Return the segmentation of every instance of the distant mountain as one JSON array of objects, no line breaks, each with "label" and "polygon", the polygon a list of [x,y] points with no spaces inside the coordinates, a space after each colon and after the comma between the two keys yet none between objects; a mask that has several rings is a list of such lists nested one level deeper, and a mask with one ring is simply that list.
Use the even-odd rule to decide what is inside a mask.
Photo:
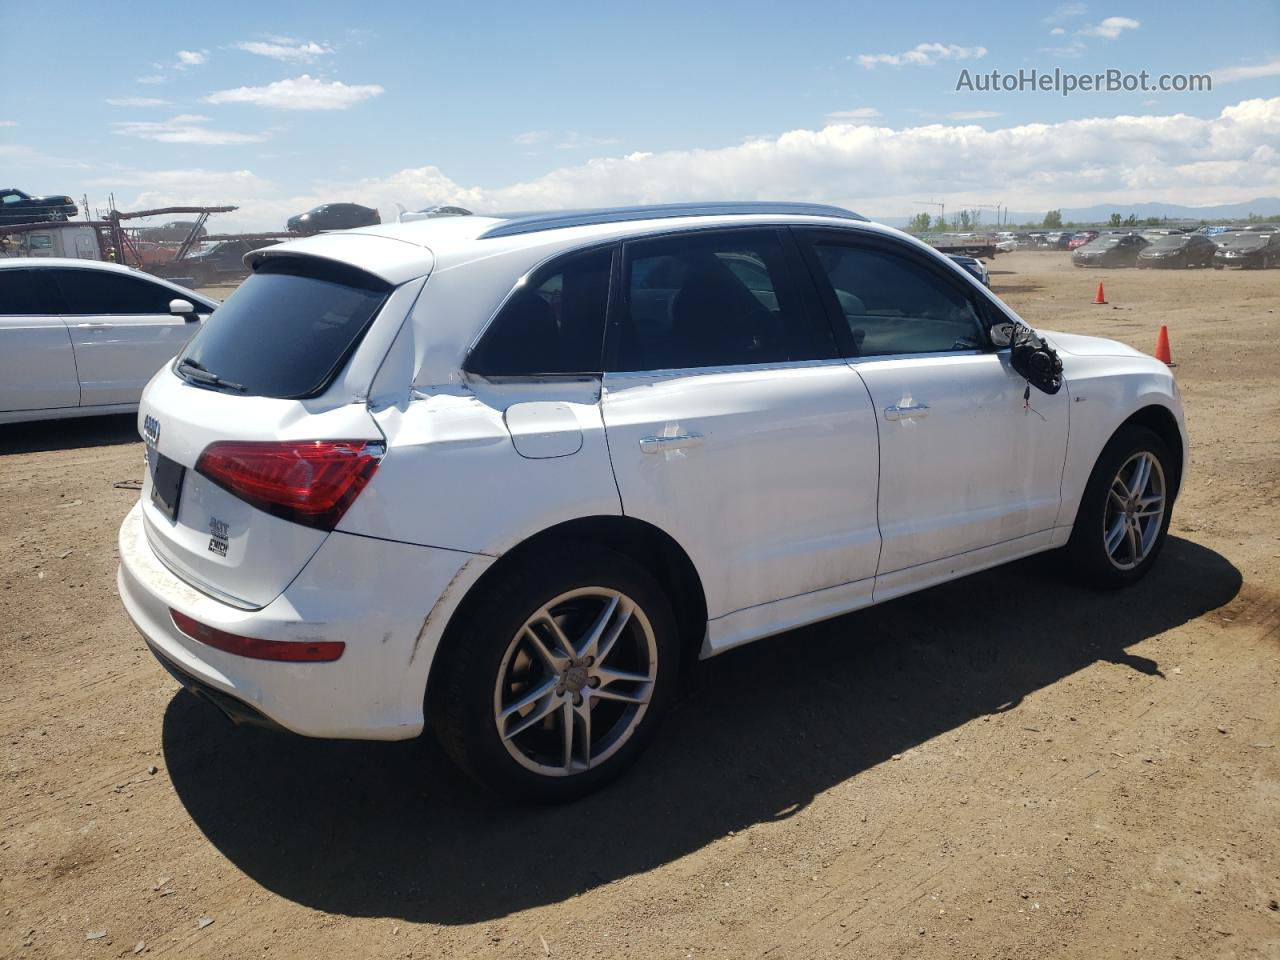
[{"label": "distant mountain", "polygon": [[[1264,197],[1245,202],[1196,207],[1160,202],[1126,203],[1102,203],[1082,208],[1062,208],[1063,222],[1091,223],[1107,221],[1113,212],[1127,218],[1131,214],[1141,220],[1150,217],[1218,221],[1243,220],[1251,214],[1262,216],[1280,216],[1280,197]],[[1006,222],[1017,224],[1042,221],[1046,211],[1025,212],[1009,211]],[[905,226],[910,217],[871,217],[875,220],[893,226]],[[984,218],[992,212],[983,210]]]}]

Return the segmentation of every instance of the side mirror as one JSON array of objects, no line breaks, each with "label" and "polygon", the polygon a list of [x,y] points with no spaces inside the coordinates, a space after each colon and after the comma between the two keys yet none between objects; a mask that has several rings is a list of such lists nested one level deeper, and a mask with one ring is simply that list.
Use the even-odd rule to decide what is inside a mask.
[{"label": "side mirror", "polygon": [[1023,325],[1010,324],[1013,328],[1010,362],[1012,368],[1038,390],[1051,395],[1058,393],[1063,383],[1063,364],[1056,350],[1030,328]]},{"label": "side mirror", "polygon": [[169,312],[171,315],[184,317],[187,321],[192,321],[197,319],[195,308],[191,301],[179,298],[175,298],[170,301],[169,306]]},{"label": "side mirror", "polygon": [[1003,348],[1011,345],[1016,327],[1012,322],[1006,321],[994,323],[989,327],[989,337],[993,345],[997,348]]}]

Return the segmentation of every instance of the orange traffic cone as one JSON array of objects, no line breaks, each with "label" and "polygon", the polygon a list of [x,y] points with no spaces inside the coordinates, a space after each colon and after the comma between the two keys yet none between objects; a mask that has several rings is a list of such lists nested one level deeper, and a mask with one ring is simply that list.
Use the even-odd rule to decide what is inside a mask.
[{"label": "orange traffic cone", "polygon": [[1105,304],[1108,302],[1105,298],[1103,282],[1100,281],[1097,287],[1095,298],[1093,302],[1095,304]]},{"label": "orange traffic cone", "polygon": [[1155,358],[1170,366],[1174,366],[1171,356],[1167,325],[1162,324],[1158,333],[1154,354]]}]

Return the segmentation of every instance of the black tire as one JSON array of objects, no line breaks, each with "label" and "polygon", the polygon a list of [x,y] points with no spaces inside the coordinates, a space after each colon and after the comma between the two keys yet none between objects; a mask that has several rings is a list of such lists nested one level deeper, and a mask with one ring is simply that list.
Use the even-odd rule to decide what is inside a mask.
[{"label": "black tire", "polygon": [[[1072,571],[1085,581],[1104,588],[1119,588],[1134,583],[1146,575],[1154,564],[1165,542],[1172,512],[1173,497],[1178,487],[1180,466],[1158,434],[1143,426],[1132,424],[1119,429],[1101,453],[1084,491],[1066,553]],[[1158,529],[1149,550],[1139,563],[1127,569],[1121,569],[1108,553],[1105,543],[1105,529],[1110,491],[1119,471],[1134,457],[1143,452],[1151,454],[1159,463],[1163,486],[1164,508]]]},{"label": "black tire", "polygon": [[[442,746],[463,771],[498,794],[539,802],[562,802],[590,793],[623,772],[643,750],[670,706],[679,678],[681,656],[676,622],[669,600],[653,576],[628,556],[592,543],[565,542],[523,559],[487,588],[449,628],[442,651],[441,673],[429,686],[426,710]],[[650,628],[656,650],[656,671],[648,701],[624,740],[600,763],[562,777],[541,773],[525,766],[512,755],[499,733],[494,695],[512,643],[531,616],[560,596],[582,588],[600,588],[624,594],[644,616],[630,618],[624,636],[648,649],[644,623]],[[604,730],[614,709],[624,715],[628,707],[597,698],[590,689],[570,697],[585,696],[595,735]],[[530,729],[530,734],[553,744],[560,723],[571,714],[557,710]],[[535,684],[545,684],[556,677],[526,651],[526,660],[542,671]],[[515,697],[536,687],[533,679]],[[573,636],[567,620],[565,632]],[[566,695],[557,686],[556,696]]]}]

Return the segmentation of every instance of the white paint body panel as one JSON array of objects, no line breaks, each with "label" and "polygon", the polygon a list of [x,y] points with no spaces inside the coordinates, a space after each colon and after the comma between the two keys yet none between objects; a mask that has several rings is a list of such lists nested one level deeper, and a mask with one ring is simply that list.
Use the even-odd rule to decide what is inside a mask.
[{"label": "white paint body panel", "polygon": [[[621,511],[600,414],[598,380],[561,383],[504,385],[477,383],[468,388],[434,394],[374,413],[376,423],[388,440],[388,452],[374,479],[339,523],[339,530],[496,556],[546,528],[581,517],[619,515]],[[541,401],[565,407],[578,423],[579,449],[571,455],[531,459],[519,453],[503,420],[509,407]]]},{"label": "white paint body panel", "polygon": [[[285,520],[256,509],[194,471],[199,455],[210,444],[220,440],[303,440],[324,437],[381,441],[381,435],[365,405],[348,404],[324,409],[298,401],[233,395],[209,390],[187,383],[166,366],[149,385],[138,413],[140,430],[147,416],[155,417],[161,426],[156,451],[186,468],[176,522],[172,522],[151,502],[151,471],[146,471],[141,500],[147,537],[159,558],[198,587],[239,607],[262,607],[275,599],[325,540],[325,532]],[[210,549],[211,529],[215,522],[226,526],[228,546],[225,557]]]},{"label": "white paint body panel", "polygon": [[[887,227],[821,218],[752,215],[599,224],[481,241],[492,218],[454,217],[325,234],[272,247],[260,255],[306,254],[351,263],[399,286],[324,396],[305,402],[235,396],[193,387],[164,368],[146,391],[138,415],[161,420],[160,451],[190,467],[207,444],[219,439],[381,438],[388,448],[378,472],[330,535],[264,515],[196,478],[185,490],[177,526],[151,510],[148,490],[121,530],[120,590],[126,609],[151,644],[183,669],[302,734],[394,739],[418,734],[431,661],[452,613],[499,557],[543,531],[569,521],[609,516],[647,523],[669,535],[690,557],[708,603],[704,656],[1066,543],[1085,483],[1104,444],[1125,419],[1148,405],[1168,409],[1186,440],[1176,385],[1165,366],[1118,343],[1055,334],[1068,384],[1055,398],[1031,390],[1031,411],[1023,410],[1023,383],[997,353],[840,360],[720,370],[488,381],[461,372],[467,352],[520,279],[551,257],[591,244],[689,228],[783,224],[836,227],[922,245]],[[240,659],[191,640],[173,628],[169,608],[229,632],[272,639],[339,638],[349,646],[332,664],[284,664]],[[234,535],[225,565],[205,551],[210,517],[232,523]],[[883,408],[909,400],[930,404],[926,419],[886,421]],[[959,267],[928,251],[998,309],[1014,315]]]},{"label": "white paint body panel", "polygon": [[[878,573],[885,574],[1053,528],[1058,513],[1063,462],[1067,446],[1069,403],[1066,391],[1050,396],[1032,388],[1028,410],[1023,402],[1027,382],[1008,366],[1008,351],[858,360],[851,362],[870,390],[880,422],[880,477],[879,522],[883,543]],[[888,420],[886,408],[916,404],[929,407],[921,419]]]},{"label": "white paint body panel", "polygon": [[172,315],[103,315],[65,317],[73,344],[80,385],[80,402],[82,406],[137,402],[145,386],[157,370],[174,358],[199,327],[199,322]]},{"label": "white paint body panel", "polygon": [[[603,408],[623,512],[661,528],[682,546],[701,574],[710,619],[788,597],[872,578],[881,546],[876,524],[877,448],[875,416],[860,377],[843,362],[821,362],[722,371],[673,371],[647,375],[607,374]],[[698,434],[698,445],[650,453],[641,450],[642,439]]]},{"label": "white paint body panel", "polygon": [[[192,588],[160,562],[148,543],[139,506],[128,514],[120,531],[118,587],[127,612],[146,640],[187,673],[250,704],[289,730],[310,736],[397,740],[418,735],[423,725],[423,692],[435,647],[458,599],[491,562],[489,558],[334,533],[283,595],[259,611],[237,610]],[[282,663],[247,659],[211,648],[182,634],[172,623],[171,608],[223,631],[274,640],[340,640],[348,644],[341,658],[333,663]]]},{"label": "white paint body panel", "polygon": [[36,412],[43,409],[76,408],[79,404],[80,391],[70,334],[61,316],[0,316],[0,414],[15,413],[14,419],[36,419]]}]

